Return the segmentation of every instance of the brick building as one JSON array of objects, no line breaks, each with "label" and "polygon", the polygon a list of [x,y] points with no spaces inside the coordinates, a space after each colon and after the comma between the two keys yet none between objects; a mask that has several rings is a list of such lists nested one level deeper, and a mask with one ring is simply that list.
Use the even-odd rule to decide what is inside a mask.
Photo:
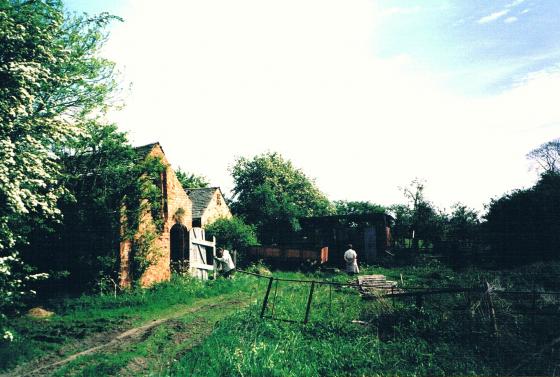
[{"label": "brick building", "polygon": [[203,228],[220,218],[231,218],[232,215],[230,210],[219,187],[211,187],[207,188],[187,188],[186,192],[192,203],[192,222],[193,226]]},{"label": "brick building", "polygon": [[[192,221],[193,205],[170,165],[160,144],[154,143],[136,148],[139,158],[144,159],[151,157],[160,158],[165,167],[160,178],[162,198],[162,203],[160,215],[163,225],[161,233],[156,234],[157,237],[153,240],[149,258],[153,261],[139,278],[141,286],[148,286],[154,283],[170,279],[171,273],[170,265],[173,259],[185,258],[185,253],[188,257],[188,232],[193,226]],[[129,287],[136,277],[132,277],[132,263],[134,248],[134,242],[130,240],[123,240],[120,244],[120,287]],[[155,230],[154,220],[148,210],[140,214],[141,219],[133,240],[137,240],[147,232]]]}]

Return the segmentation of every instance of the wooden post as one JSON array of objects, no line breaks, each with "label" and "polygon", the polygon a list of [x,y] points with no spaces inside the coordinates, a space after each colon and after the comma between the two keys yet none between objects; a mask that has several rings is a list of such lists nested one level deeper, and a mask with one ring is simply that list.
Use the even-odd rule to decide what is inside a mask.
[{"label": "wooden post", "polygon": [[269,282],[265,296],[263,302],[263,304],[260,317],[263,318],[267,307],[268,303],[269,296],[272,285],[274,279],[271,277],[270,279],[269,277]]},{"label": "wooden post", "polygon": [[422,308],[423,302],[423,298],[422,294],[417,294],[416,297],[416,305],[418,309]]},{"label": "wooden post", "polygon": [[333,315],[332,314],[332,309],[331,311],[332,303],[332,285],[329,284],[329,316]]},{"label": "wooden post", "polygon": [[[535,326],[536,306],[536,290],[534,282],[533,281],[532,303],[532,307],[531,320],[533,331],[535,330]],[[535,346],[539,345],[538,344],[538,339],[536,336],[535,341]]]},{"label": "wooden post", "polygon": [[274,318],[274,313],[276,301],[277,295],[278,286],[279,280],[276,280],[275,291],[273,299],[272,309],[271,314],[271,318]]},{"label": "wooden post", "polygon": [[213,237],[213,247],[212,245],[213,253],[212,251],[213,259],[213,279],[216,280],[217,276],[217,265],[215,257],[216,257],[216,239],[214,235]]},{"label": "wooden post", "polygon": [[486,292],[488,299],[490,311],[494,332],[495,337],[498,338],[498,329],[496,319],[495,310],[493,302],[491,295],[491,287],[490,285],[487,281],[486,284],[487,292]]},{"label": "wooden post", "polygon": [[315,282],[313,281],[311,284],[311,286],[307,304],[305,317],[304,324],[305,324],[308,322],[309,318],[310,309],[312,301],[312,297],[313,295]]}]

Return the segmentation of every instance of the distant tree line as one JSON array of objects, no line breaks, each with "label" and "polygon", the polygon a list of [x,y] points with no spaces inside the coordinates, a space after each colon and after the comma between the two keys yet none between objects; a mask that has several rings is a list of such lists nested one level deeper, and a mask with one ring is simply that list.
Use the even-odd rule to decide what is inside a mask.
[{"label": "distant tree line", "polygon": [[560,140],[553,140],[536,148],[526,156],[539,167],[540,178],[537,183],[529,189],[517,190],[491,200],[482,216],[475,210],[459,202],[453,205],[449,211],[439,209],[425,197],[425,181],[416,179],[402,189],[405,202],[386,207],[367,201],[331,201],[320,191],[315,182],[277,153],[266,153],[254,157],[238,159],[232,169],[234,184],[232,204],[235,213],[255,228],[259,241],[267,244],[287,240],[300,229],[299,218],[311,216],[377,213],[389,213],[395,218],[392,225],[393,245],[394,249],[424,250],[445,254],[450,257],[468,257],[472,254],[481,254],[492,258],[502,266],[560,257]]},{"label": "distant tree line", "polygon": [[[66,15],[61,1],[0,0],[0,188],[0,338],[8,338],[4,313],[15,308],[38,280],[49,274],[48,283],[62,282],[79,290],[93,289],[105,276],[116,279],[118,271],[117,251],[120,240],[120,204],[124,198],[150,198],[159,193],[142,191],[139,177],[148,167],[142,165],[126,137],[115,125],[105,123],[102,116],[116,101],[117,79],[113,63],[99,57],[98,53],[107,37],[106,25],[117,18],[104,14],[92,17]],[[393,232],[395,247],[416,250],[455,243],[450,252],[463,245],[485,244],[484,251],[507,259],[514,256],[528,260],[558,258],[560,251],[560,143],[558,139],[544,144],[527,154],[540,170],[540,179],[533,188],[514,191],[491,201],[484,216],[461,204],[456,204],[449,213],[439,210],[424,195],[424,181],[416,180],[402,189],[405,199],[404,203],[386,207],[367,201],[331,201],[318,187],[316,182],[280,154],[272,152],[237,159],[230,171],[234,184],[229,202],[235,215],[232,220],[221,220],[208,229],[229,247],[241,249],[257,243],[275,243],[300,230],[299,218],[315,216],[389,212],[394,216]],[[206,177],[178,170],[176,174],[184,186],[192,188],[209,186]]]}]

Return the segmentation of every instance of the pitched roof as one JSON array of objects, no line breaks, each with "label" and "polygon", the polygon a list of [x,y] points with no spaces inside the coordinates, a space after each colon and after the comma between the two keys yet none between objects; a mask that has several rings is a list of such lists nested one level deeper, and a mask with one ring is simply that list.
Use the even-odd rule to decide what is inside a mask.
[{"label": "pitched roof", "polygon": [[186,188],[185,191],[192,202],[192,218],[201,218],[205,210],[209,204],[216,190],[221,189],[218,187],[209,187],[205,188]]},{"label": "pitched roof", "polygon": [[138,155],[139,158],[142,159],[146,157],[152,150],[155,146],[159,146],[161,149],[161,146],[159,142],[155,142],[153,143],[147,144],[142,146],[134,147],[134,149]]}]

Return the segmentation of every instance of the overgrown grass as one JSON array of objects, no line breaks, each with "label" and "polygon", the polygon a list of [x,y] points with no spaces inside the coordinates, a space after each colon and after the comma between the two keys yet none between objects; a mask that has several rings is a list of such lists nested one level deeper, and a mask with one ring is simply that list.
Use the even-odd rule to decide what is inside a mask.
[{"label": "overgrown grass", "polygon": [[[315,285],[308,324],[303,324],[311,284],[280,282],[273,284],[265,316],[274,316],[275,320],[259,318],[268,279],[237,274],[235,280],[201,281],[178,278],[147,290],[130,291],[115,298],[110,296],[84,296],[77,299],[53,302],[47,308],[58,314],[50,320],[14,319],[12,323],[17,335],[16,341],[0,350],[3,369],[54,351],[62,355],[76,352],[76,343],[97,333],[121,330],[171,313],[194,304],[196,300],[246,295],[252,303],[246,310],[240,311],[233,307],[189,315],[162,325],[142,339],[109,352],[105,351],[79,359],[63,367],[56,375],[121,375],[268,376],[504,375],[509,374],[551,375],[560,364],[560,350],[557,345],[540,352],[551,340],[560,335],[557,316],[533,316],[522,313],[531,307],[500,294],[493,295],[494,316],[480,293],[431,296],[418,307],[414,297],[405,299],[364,301],[354,288]],[[560,263],[538,264],[510,271],[494,271],[468,270],[458,273],[436,262],[400,268],[363,267],[363,274],[383,274],[405,287],[480,287],[487,282],[496,288],[542,291],[559,290]],[[273,276],[294,279],[345,282],[353,280],[343,273],[307,273],[274,271]],[[560,315],[559,297],[538,294],[533,307]],[[182,336],[201,330],[196,337]],[[282,319],[300,323],[286,323]]]},{"label": "overgrown grass", "polygon": [[201,281],[193,278],[174,277],[171,281],[155,285],[149,289],[137,289],[128,291],[114,297],[110,295],[84,295],[75,299],[52,300],[44,304],[43,308],[56,312],[53,317],[45,319],[34,319],[27,316],[12,318],[10,322],[15,338],[13,342],[0,344],[0,371],[7,370],[27,361],[55,352],[60,356],[70,354],[88,346],[86,339],[101,332],[106,334],[129,328],[147,321],[165,316],[190,305],[196,300],[241,292],[251,293],[254,281],[246,276],[239,276],[232,280]]},{"label": "overgrown grass", "polygon": [[219,310],[206,308],[166,322],[143,334],[141,338],[131,342],[123,342],[117,346],[75,360],[65,365],[54,373],[54,376],[107,376],[111,375],[122,376],[133,376],[149,374],[161,374],[170,367],[177,358],[186,353],[195,345],[199,343],[212,332],[215,323],[239,309],[234,305],[221,306]]},{"label": "overgrown grass", "polygon": [[[496,316],[492,317],[490,309],[480,295],[469,297],[460,294],[435,296],[418,308],[414,300],[392,300],[362,301],[354,289],[319,287],[314,292],[310,323],[305,325],[259,318],[260,304],[222,321],[212,335],[204,343],[182,358],[162,375],[231,376],[301,376],[450,375],[503,375],[511,372],[517,374],[546,375],[552,374],[560,361],[560,352],[557,348],[547,349],[546,355],[532,355],[528,350],[536,353],[553,338],[560,335],[560,329],[556,324],[558,317],[535,317],[515,313],[512,301],[505,297],[495,297],[493,304]],[[458,274],[436,263],[428,265],[392,270],[371,267],[363,270],[368,273],[382,273],[400,282],[402,273],[405,285],[419,287],[479,286],[486,281],[511,288],[524,289],[529,286],[535,287],[532,276],[542,268],[550,275],[560,271],[560,266],[538,265],[520,270],[500,273],[471,270]],[[274,283],[267,314],[279,319],[303,319],[310,286],[280,282],[277,291]],[[346,275],[326,276],[319,274],[275,273],[284,277],[347,281]],[[559,303],[555,302],[551,307],[558,311]],[[544,303],[539,302],[539,309],[545,308]],[[545,278],[540,287],[550,282]]]}]

